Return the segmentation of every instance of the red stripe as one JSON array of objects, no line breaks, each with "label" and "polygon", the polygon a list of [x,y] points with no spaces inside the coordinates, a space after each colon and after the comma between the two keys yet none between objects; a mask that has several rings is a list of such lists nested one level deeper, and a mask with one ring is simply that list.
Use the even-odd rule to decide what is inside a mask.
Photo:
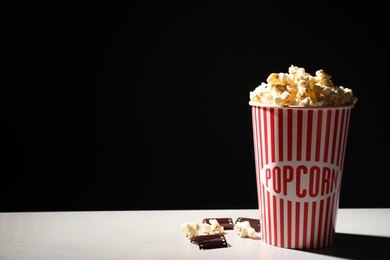
[{"label": "red stripe", "polygon": [[[287,120],[287,129],[288,127],[287,134],[288,135],[287,138],[288,156],[288,161],[291,161],[292,159],[292,142],[293,138],[292,136],[293,130],[292,121],[294,120]],[[287,110],[288,115],[288,119],[291,119],[292,117],[292,110]]]},{"label": "red stripe", "polygon": [[334,159],[337,148],[336,150],[336,142],[337,138],[341,135],[338,130],[339,130],[338,126],[339,110],[336,110],[335,113],[334,125],[333,138],[332,148],[333,147],[331,155],[331,161],[332,165],[334,163]]},{"label": "red stripe", "polygon": [[317,209],[316,211],[317,203],[315,200],[312,204],[311,221],[311,227],[310,244],[310,248],[314,248],[315,235],[316,219],[316,215]]},{"label": "red stripe", "polygon": [[328,240],[327,245],[330,245],[331,243],[334,232],[335,223],[334,222],[334,213],[335,207],[334,209],[336,193],[334,193],[332,197],[331,211],[330,216],[330,222],[328,236]]},{"label": "red stripe", "polygon": [[264,185],[261,184],[261,201],[262,203],[261,208],[262,206],[261,215],[261,225],[262,225],[261,229],[262,237],[263,241],[266,241],[266,236],[268,233],[267,229],[266,228],[266,214],[265,209],[266,211],[265,198],[265,189]]},{"label": "red stripe", "polygon": [[322,224],[323,218],[322,220],[323,216],[324,200],[321,200],[320,203],[319,213],[318,228],[318,235],[317,246],[318,248],[321,247],[321,242],[322,228],[323,222]]},{"label": "red stripe", "polygon": [[262,151],[263,144],[262,131],[261,126],[263,126],[262,122],[261,121],[261,115],[262,109],[259,108],[257,112],[258,112],[257,119],[258,117],[258,124],[259,128],[258,130],[258,134],[260,141],[260,146],[259,151],[260,157],[260,163],[262,169],[264,166],[264,153]]},{"label": "red stripe", "polygon": [[253,132],[254,150],[255,154],[256,172],[258,168],[258,162],[259,164],[258,157],[258,148],[259,150],[258,141],[258,135],[257,128],[258,130],[257,124],[258,126],[256,115],[256,108],[254,107],[252,107],[252,122]]},{"label": "red stripe", "polygon": [[[263,160],[262,156],[263,156],[262,150],[262,146],[261,127],[262,125],[260,116],[261,108],[256,107],[256,111],[255,109],[256,115],[256,129],[257,141],[256,143],[258,147],[257,148],[257,153],[258,153],[256,158],[258,161],[258,173],[257,171],[258,184],[259,190],[261,187],[261,169],[263,166]],[[259,199],[259,204],[261,203],[261,199]],[[261,196],[261,194],[259,191],[259,196]]]},{"label": "red stripe", "polygon": [[270,108],[270,124],[271,130],[270,128],[271,142],[271,162],[275,162],[275,149],[276,151],[275,143],[276,145],[275,138],[275,115],[276,117],[275,113],[274,108]]},{"label": "red stripe", "polygon": [[284,201],[281,197],[279,201],[280,202],[280,206],[279,204],[280,210],[280,232],[281,238],[280,236],[281,240],[281,247],[284,247],[284,217],[285,219],[284,212]]},{"label": "red stripe", "polygon": [[278,233],[277,216],[278,216],[277,203],[276,196],[272,196],[273,200],[273,211],[274,215],[273,217],[273,221],[274,231],[273,229],[274,237],[274,245],[278,245]]},{"label": "red stripe", "polygon": [[299,246],[299,234],[300,222],[299,224],[300,216],[300,202],[296,202],[295,223],[295,247],[298,248]]},{"label": "red stripe", "polygon": [[306,160],[309,161],[311,160],[311,156],[312,138],[312,134],[313,116],[313,110],[309,110],[308,112],[307,125],[307,130],[306,147]]},{"label": "red stripe", "polygon": [[324,151],[324,156],[323,161],[326,162],[328,161],[328,159],[329,144],[330,132],[331,120],[332,114],[332,110],[328,110],[327,113],[326,131],[325,133],[326,133],[325,141],[324,146],[325,144]]},{"label": "red stripe", "polygon": [[303,247],[306,248],[307,248],[307,239],[308,223],[308,202],[305,202],[304,205],[304,213],[303,230]]},{"label": "red stripe", "polygon": [[302,131],[303,125],[302,127],[303,121],[302,116],[303,118],[303,112],[302,110],[298,110],[297,127],[297,140],[296,149],[297,147],[296,154],[296,159],[297,161],[301,161],[302,145],[302,137],[303,129]]},{"label": "red stripe", "polygon": [[345,133],[344,136],[344,141],[342,151],[343,151],[342,153],[342,157],[340,165],[341,165],[340,168],[342,171],[344,163],[345,149],[347,140],[347,136],[349,125],[351,109],[350,108],[347,112],[346,125],[344,133]]},{"label": "red stripe", "polygon": [[321,110],[318,111],[317,121],[317,125],[316,142],[316,146],[315,161],[320,161],[320,153],[322,149],[321,145],[321,141],[322,125],[322,121],[323,111]]},{"label": "red stripe", "polygon": [[288,209],[287,216],[288,214],[287,223],[288,229],[287,236],[288,248],[291,248],[292,246],[292,213],[292,203],[291,201],[287,201],[287,211]]},{"label": "red stripe", "polygon": [[326,241],[328,234],[328,229],[329,213],[330,215],[329,211],[330,197],[328,197],[327,199],[326,206],[325,219],[324,232],[324,236],[323,234],[324,242],[323,240],[324,245],[326,245]]},{"label": "red stripe", "polygon": [[268,129],[267,112],[267,108],[263,108],[263,126],[264,136],[265,154],[265,163],[267,166],[269,157],[268,144]]},{"label": "red stripe", "polygon": [[339,203],[340,187],[340,185],[335,195],[335,203],[333,217],[333,225],[331,241],[329,242],[333,243],[334,238],[336,230],[336,226],[337,214]]},{"label": "red stripe", "polygon": [[284,146],[283,137],[283,109],[278,109],[278,129],[279,147],[279,161],[284,161],[283,156],[283,150]]},{"label": "red stripe", "polygon": [[259,171],[259,178],[260,176],[260,172],[261,170],[264,166],[264,162],[262,148],[262,141],[261,128],[261,124],[262,126],[260,115],[261,109],[257,109],[257,129],[257,136],[258,140],[257,144],[259,145],[258,150],[258,160],[260,161],[259,166],[260,166]]},{"label": "red stripe", "polygon": [[[260,173],[260,162],[259,151],[260,147],[258,143],[259,138],[258,133],[258,124],[257,113],[258,109],[257,108],[253,106],[252,109],[252,120],[253,128],[254,148],[255,157],[256,175],[256,179],[257,183],[260,183],[260,177],[259,179]],[[257,192],[258,196],[260,195],[259,192],[259,185],[257,185]]]},{"label": "red stripe", "polygon": [[272,237],[273,231],[272,231],[271,214],[271,207],[270,198],[270,194],[267,190],[267,203],[268,219],[268,229],[269,233],[268,231],[269,238],[268,242],[271,243],[272,243]]},{"label": "red stripe", "polygon": [[345,120],[345,114],[346,110],[344,108],[342,111],[341,119],[340,136],[338,145],[339,149],[339,152],[336,163],[337,166],[340,167],[340,160],[342,156],[343,151],[342,142],[344,138]]}]

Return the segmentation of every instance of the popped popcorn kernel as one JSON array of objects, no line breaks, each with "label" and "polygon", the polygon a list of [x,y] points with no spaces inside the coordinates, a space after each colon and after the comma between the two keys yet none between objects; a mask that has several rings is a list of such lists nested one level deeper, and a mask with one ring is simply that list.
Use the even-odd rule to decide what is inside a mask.
[{"label": "popped popcorn kernel", "polygon": [[351,89],[341,86],[336,85],[331,81],[332,76],[328,74],[322,69],[316,71],[315,76],[313,76],[306,72],[304,68],[300,68],[296,66],[292,65],[288,68],[288,73],[271,73],[267,78],[267,83],[263,82],[250,93],[249,105],[264,104],[283,106],[301,106],[308,107],[331,106],[354,105],[358,100],[358,98],[354,96]]},{"label": "popped popcorn kernel", "polygon": [[180,225],[182,231],[185,231],[185,235],[190,239],[194,237],[198,236],[199,231],[200,227],[199,224],[191,222],[187,222]]},{"label": "popped popcorn kernel", "polygon": [[252,228],[249,222],[250,221],[242,221],[244,222],[239,222],[234,225],[234,230],[239,233],[240,237],[243,238],[255,238],[256,236],[256,232],[254,228]]},{"label": "popped popcorn kernel", "polygon": [[203,228],[203,232],[207,234],[220,234],[224,233],[224,227],[220,225],[218,221],[215,219],[210,219],[209,222],[211,224],[206,223],[202,223]]}]

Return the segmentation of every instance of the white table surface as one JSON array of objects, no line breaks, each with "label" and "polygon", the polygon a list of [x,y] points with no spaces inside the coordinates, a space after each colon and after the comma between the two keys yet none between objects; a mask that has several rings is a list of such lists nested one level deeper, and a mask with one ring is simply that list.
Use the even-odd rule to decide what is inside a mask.
[{"label": "white table surface", "polygon": [[239,217],[258,218],[258,210],[189,210],[133,211],[85,211],[63,212],[6,212],[0,213],[0,260],[19,260],[92,259],[96,260],[103,259],[250,259],[287,259],[291,260],[340,259],[385,259],[390,257],[390,209],[339,209],[337,218],[335,243],[329,247],[320,249],[308,250],[285,249],[265,244],[258,233],[256,239],[242,238],[233,230],[225,230],[225,237],[230,247],[204,250],[200,250],[198,246],[189,242],[180,227],[181,223],[190,222],[201,223],[204,218],[221,218],[230,217],[234,222]]}]

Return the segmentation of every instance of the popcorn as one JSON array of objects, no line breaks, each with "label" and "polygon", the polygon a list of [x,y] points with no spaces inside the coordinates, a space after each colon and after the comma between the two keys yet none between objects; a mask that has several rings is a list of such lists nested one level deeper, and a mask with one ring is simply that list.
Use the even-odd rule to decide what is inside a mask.
[{"label": "popcorn", "polygon": [[252,228],[249,222],[250,221],[245,221],[241,222],[237,222],[234,227],[234,230],[239,233],[240,237],[243,238],[255,238],[256,236],[256,232],[254,228]]},{"label": "popcorn", "polygon": [[198,232],[200,228],[199,224],[191,222],[187,222],[182,224],[181,225],[181,229],[186,232],[186,237],[188,237],[190,239],[194,237],[198,236]]},{"label": "popcorn", "polygon": [[203,228],[203,232],[207,234],[215,234],[217,233],[222,234],[224,231],[224,227],[220,225],[218,221],[215,219],[210,219],[209,222],[211,224],[203,223],[202,224]]},{"label": "popcorn", "polygon": [[255,90],[250,92],[250,105],[262,104],[266,104],[284,106],[298,106],[307,107],[330,106],[334,106],[351,105],[355,104],[358,100],[353,94],[352,89],[334,85],[331,79],[331,76],[321,69],[316,72],[314,77],[306,72],[304,68],[300,68],[296,66],[292,65],[288,68],[288,73],[271,73],[267,79],[267,83],[262,82]]}]

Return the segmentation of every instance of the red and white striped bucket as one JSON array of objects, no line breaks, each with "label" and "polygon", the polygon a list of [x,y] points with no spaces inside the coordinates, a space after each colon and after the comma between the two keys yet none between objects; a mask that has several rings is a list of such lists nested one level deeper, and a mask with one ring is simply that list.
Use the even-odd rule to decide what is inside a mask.
[{"label": "red and white striped bucket", "polygon": [[328,107],[318,107],[314,108],[298,107],[252,106],[252,114],[256,175],[262,239],[267,243],[278,247],[308,249],[325,247],[330,245],[334,242],[335,228],[338,208],[342,174],[347,138],[350,115],[352,106]]}]

